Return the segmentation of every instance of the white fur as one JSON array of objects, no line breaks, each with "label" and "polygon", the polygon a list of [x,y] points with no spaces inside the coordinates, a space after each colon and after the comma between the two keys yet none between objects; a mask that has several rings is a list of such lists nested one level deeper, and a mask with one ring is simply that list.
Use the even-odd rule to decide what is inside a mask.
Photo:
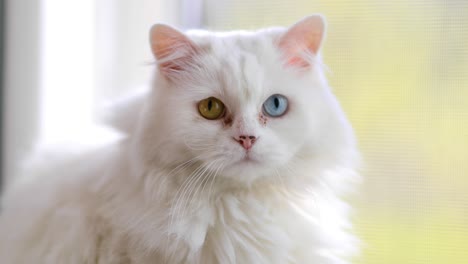
[{"label": "white fur", "polygon": [[[114,119],[127,136],[110,144],[67,152],[64,146],[57,152],[39,152],[34,156],[25,172],[27,179],[21,180],[4,196],[0,218],[0,263],[197,263],[201,264],[220,263],[300,263],[327,264],[348,263],[348,258],[357,250],[357,240],[349,233],[348,206],[340,197],[351,189],[357,177],[354,171],[357,156],[352,131],[325,80],[319,56],[310,56],[311,68],[305,71],[285,67],[275,42],[285,29],[269,29],[256,32],[238,32],[219,34],[198,31],[188,33],[191,39],[207,52],[196,58],[196,66],[176,80],[170,81],[157,71],[152,90],[145,96],[135,97],[116,113],[121,113],[123,118]],[[232,125],[223,125],[221,121],[204,119],[197,111],[196,102],[213,95],[223,101],[233,118]],[[283,94],[290,100],[290,109],[284,117],[270,118],[264,126],[258,120],[264,102],[271,94]],[[257,134],[258,139],[251,154],[257,163],[242,162],[245,150],[231,138],[240,132]],[[144,104],[143,110],[135,111],[136,107]]]}]

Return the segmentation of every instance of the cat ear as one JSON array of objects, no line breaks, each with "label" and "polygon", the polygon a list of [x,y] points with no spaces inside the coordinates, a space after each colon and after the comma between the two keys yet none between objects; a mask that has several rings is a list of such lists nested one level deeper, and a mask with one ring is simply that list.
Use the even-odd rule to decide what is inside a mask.
[{"label": "cat ear", "polygon": [[323,16],[319,15],[312,15],[301,20],[289,28],[280,38],[278,44],[279,48],[283,51],[287,63],[285,64],[303,68],[310,66],[310,61],[308,58],[311,54],[315,55],[319,52],[325,31],[325,20]]},{"label": "cat ear", "polygon": [[169,77],[173,74],[183,71],[185,67],[188,67],[192,61],[192,57],[196,54],[197,50],[196,46],[187,36],[175,29],[166,25],[160,24],[155,24],[150,31],[150,43],[152,52],[155,58],[157,59],[159,67],[162,73]]}]

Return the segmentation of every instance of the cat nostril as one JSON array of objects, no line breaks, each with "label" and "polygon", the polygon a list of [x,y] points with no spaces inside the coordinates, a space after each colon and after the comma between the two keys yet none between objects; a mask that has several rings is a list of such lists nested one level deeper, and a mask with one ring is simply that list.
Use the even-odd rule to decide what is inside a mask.
[{"label": "cat nostril", "polygon": [[247,150],[248,150],[252,147],[256,140],[256,137],[254,136],[250,136],[240,135],[242,136],[238,136],[238,138],[236,140],[241,146]]}]

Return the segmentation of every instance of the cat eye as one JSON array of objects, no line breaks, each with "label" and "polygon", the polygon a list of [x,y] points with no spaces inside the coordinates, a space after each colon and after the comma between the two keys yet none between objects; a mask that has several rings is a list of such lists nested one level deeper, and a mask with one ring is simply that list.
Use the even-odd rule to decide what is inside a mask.
[{"label": "cat eye", "polygon": [[223,103],[218,99],[214,97],[210,97],[200,101],[198,104],[198,108],[200,115],[207,119],[212,120],[214,120],[220,118],[224,115],[225,111],[225,107]]},{"label": "cat eye", "polygon": [[286,97],[282,95],[279,94],[275,94],[271,96],[264,102],[263,107],[263,112],[267,115],[271,117],[279,117],[285,114],[288,108],[288,101]]}]

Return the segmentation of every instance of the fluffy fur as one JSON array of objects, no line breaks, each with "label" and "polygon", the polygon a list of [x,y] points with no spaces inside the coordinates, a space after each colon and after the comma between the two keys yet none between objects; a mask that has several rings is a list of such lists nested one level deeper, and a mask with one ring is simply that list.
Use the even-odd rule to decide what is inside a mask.
[{"label": "fluffy fur", "polygon": [[[356,252],[357,240],[349,234],[348,207],[341,196],[351,190],[356,177],[354,170],[357,157],[352,130],[327,84],[318,52],[323,34],[323,19],[318,16],[310,16],[289,29],[276,28],[250,32],[217,33],[194,31],[183,34],[167,26],[157,25],[151,31],[152,50],[158,62],[152,90],[134,97],[113,109],[112,124],[124,133],[124,137],[110,143],[77,148],[72,151],[62,146],[59,151],[41,151],[33,155],[21,179],[4,196],[0,218],[0,263],[139,263],[196,263],[200,264],[231,263],[295,263],[330,264],[347,263],[350,256]],[[206,120],[198,113],[197,102],[212,96],[219,98],[227,107],[226,117],[221,120]],[[267,117],[262,111],[262,104],[272,93],[287,96],[290,105],[287,114],[278,118]],[[258,139],[248,154],[233,138],[241,134],[254,134]],[[302,38],[308,34],[312,34],[313,39]]]}]

